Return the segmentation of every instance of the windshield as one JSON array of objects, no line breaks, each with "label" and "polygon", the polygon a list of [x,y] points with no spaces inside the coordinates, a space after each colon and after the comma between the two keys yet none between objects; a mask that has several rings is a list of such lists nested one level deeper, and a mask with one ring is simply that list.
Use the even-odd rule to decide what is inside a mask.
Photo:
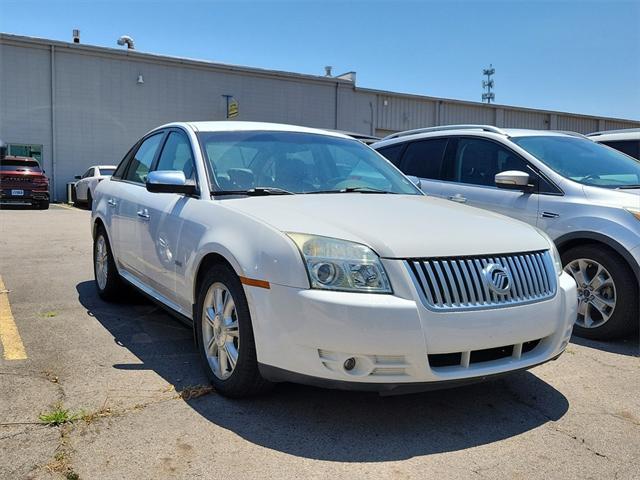
[{"label": "windshield", "polygon": [[111,176],[115,172],[115,168],[100,168],[99,170],[101,175],[106,176]]},{"label": "windshield", "polygon": [[30,171],[40,171],[40,166],[36,160],[22,160],[6,159],[7,158],[0,160],[0,170],[5,171],[17,171],[21,170]]},{"label": "windshield", "polygon": [[329,191],[364,190],[416,195],[422,194],[411,182],[378,154],[355,140],[312,134],[291,132],[238,131],[234,132],[204,132],[198,134],[203,151],[212,169],[216,184],[213,189],[228,191],[244,191],[256,188],[273,188],[295,193],[308,193]]},{"label": "windshield", "polygon": [[627,188],[640,185],[640,162],[633,158],[613,149],[583,138],[558,136],[533,136],[513,138],[511,140],[560,174],[574,181],[587,185],[609,188]]}]

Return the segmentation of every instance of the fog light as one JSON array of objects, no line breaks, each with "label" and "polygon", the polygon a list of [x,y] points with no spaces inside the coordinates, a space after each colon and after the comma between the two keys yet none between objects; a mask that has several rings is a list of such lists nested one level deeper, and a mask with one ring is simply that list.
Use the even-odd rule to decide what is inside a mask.
[{"label": "fog light", "polygon": [[354,369],[356,365],[356,359],[352,357],[351,357],[346,360],[345,361],[343,365],[345,370],[348,371],[350,371]]}]

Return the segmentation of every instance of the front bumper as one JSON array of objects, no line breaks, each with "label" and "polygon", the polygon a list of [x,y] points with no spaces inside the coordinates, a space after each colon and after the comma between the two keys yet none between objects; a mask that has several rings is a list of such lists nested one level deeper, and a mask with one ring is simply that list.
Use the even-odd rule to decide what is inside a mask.
[{"label": "front bumper", "polygon": [[[558,357],[567,345],[577,313],[576,285],[571,277],[564,273],[559,277],[556,295],[548,300],[530,304],[474,311],[435,312],[424,307],[412,286],[396,291],[394,295],[367,294],[311,290],[274,285],[268,290],[246,286],[253,323],[258,360],[265,375],[274,380],[293,380],[303,383],[322,384],[337,388],[357,388],[382,391],[433,388],[436,383],[451,386],[532,367]],[[355,358],[355,366],[349,370],[345,368],[345,360]],[[407,274],[405,285],[412,285]],[[394,277],[402,272],[396,269]]]}]

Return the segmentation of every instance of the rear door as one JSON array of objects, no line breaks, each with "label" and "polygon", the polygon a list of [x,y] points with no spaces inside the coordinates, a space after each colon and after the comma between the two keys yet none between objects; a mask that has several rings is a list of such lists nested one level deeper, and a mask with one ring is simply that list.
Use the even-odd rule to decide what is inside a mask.
[{"label": "rear door", "polygon": [[[540,178],[531,165],[519,155],[500,143],[491,139],[476,137],[451,137],[445,158],[441,195],[449,200],[493,211],[513,217],[536,226],[538,218]],[[530,192],[502,189],[495,186],[495,174],[509,170],[516,170],[529,173],[534,188]]]},{"label": "rear door", "polygon": [[146,197],[146,178],[157,155],[165,135],[164,131],[150,134],[140,143],[119,183],[118,198],[110,199],[117,204],[113,207],[116,212],[113,219],[116,241],[117,257],[124,274],[128,273],[140,280],[146,282],[142,239],[149,220],[148,207],[145,203]]}]

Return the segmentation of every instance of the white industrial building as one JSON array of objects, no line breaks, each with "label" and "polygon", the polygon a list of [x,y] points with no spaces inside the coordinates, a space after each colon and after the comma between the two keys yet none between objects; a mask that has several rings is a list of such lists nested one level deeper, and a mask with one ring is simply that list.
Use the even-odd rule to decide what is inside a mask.
[{"label": "white industrial building", "polygon": [[445,124],[477,123],[508,127],[567,130],[585,133],[601,130],[640,127],[640,121],[636,121],[403,94],[357,87],[354,72],[339,76],[314,76],[143,53],[130,49],[115,49],[6,34],[0,34],[0,139],[9,144],[11,153],[33,155],[39,158],[52,181],[53,200],[65,200],[65,184],[93,164],[117,164],[132,144],[149,129],[164,123],[181,120],[221,120],[227,118],[229,101],[238,106],[237,119],[295,124],[382,136],[395,131]]}]

